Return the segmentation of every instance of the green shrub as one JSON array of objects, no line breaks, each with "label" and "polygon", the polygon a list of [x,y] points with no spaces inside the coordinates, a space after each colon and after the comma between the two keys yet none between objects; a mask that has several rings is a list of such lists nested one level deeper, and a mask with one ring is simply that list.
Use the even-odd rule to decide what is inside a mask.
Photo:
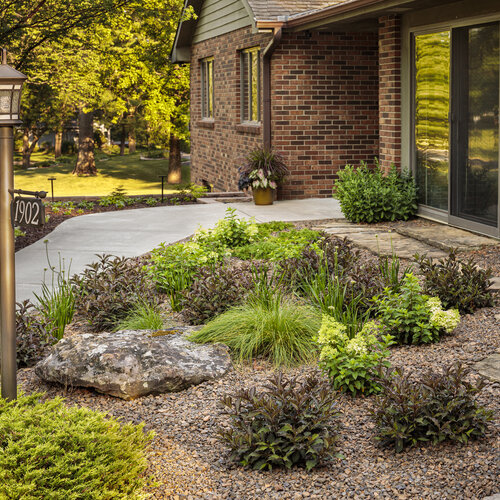
[{"label": "green shrub", "polygon": [[272,261],[279,261],[300,256],[304,248],[311,245],[321,237],[321,233],[308,229],[290,229],[288,230],[279,232],[274,235],[270,235],[263,239],[254,242],[248,245],[234,249],[232,253],[235,257],[246,260],[257,259],[264,259]]},{"label": "green shrub", "polygon": [[316,341],[320,347],[320,366],[330,379],[334,389],[355,394],[361,393],[367,395],[381,391],[377,379],[377,373],[380,366],[390,366],[386,359],[389,355],[388,346],[394,342],[390,335],[380,336],[381,327],[373,322],[366,323],[355,335],[349,335],[346,326],[329,316],[324,315]]},{"label": "green shrub", "polygon": [[395,447],[396,453],[420,443],[429,441],[436,444],[446,440],[467,443],[469,440],[483,435],[488,421],[492,419],[492,412],[478,405],[474,396],[485,386],[482,381],[475,385],[465,381],[468,371],[460,365],[456,364],[445,369],[443,373],[434,373],[430,371],[416,381],[412,381],[407,373],[400,369],[392,373],[386,372],[380,380],[382,392],[375,400],[373,414],[376,425],[377,438],[383,445]]},{"label": "green shrub", "polygon": [[240,304],[252,287],[252,273],[248,266],[236,268],[219,262],[213,266],[204,267],[199,269],[189,290],[184,290],[181,304],[183,317],[191,324],[202,324],[219,315],[233,306]]},{"label": "green shrub", "polygon": [[153,304],[141,301],[135,305],[126,318],[119,321],[115,331],[122,330],[160,330],[164,328],[164,321],[161,315],[158,305],[154,302]]},{"label": "green shrub", "polygon": [[271,222],[261,223],[257,224],[257,231],[258,229],[257,238],[259,240],[267,238],[273,234],[273,233],[277,233],[286,230],[292,229],[296,226],[292,223],[280,221],[269,221]]},{"label": "green shrub", "polygon": [[247,245],[253,241],[258,232],[257,226],[253,220],[239,219],[236,215],[236,210],[231,208],[227,208],[225,218],[218,221],[213,229],[206,229],[200,228],[193,237],[193,241],[202,247],[209,248],[220,253],[226,253],[227,249],[231,249]]},{"label": "green shrub", "polygon": [[243,465],[259,470],[271,469],[275,467],[285,467],[289,469],[297,465],[305,466],[308,471],[322,462],[337,455],[334,448],[338,425],[333,421],[338,415],[333,395],[326,383],[312,377],[300,383],[297,378],[287,379],[278,372],[268,383],[260,394],[255,388],[243,390],[233,396],[227,396],[223,399],[224,413],[230,417],[232,427],[228,430],[219,429],[219,439],[231,448],[231,458]]},{"label": "green shrub", "polygon": [[142,492],[146,482],[144,474],[147,467],[145,451],[152,437],[143,433],[142,427],[129,424],[122,425],[117,421],[101,413],[82,408],[66,407],[60,398],[41,402],[42,394],[22,395],[10,403],[0,398],[0,497],[7,499],[52,499],[56,500],[77,499],[136,499],[145,498]]},{"label": "green shrub", "polygon": [[438,341],[441,334],[452,332],[460,322],[460,315],[457,309],[451,309],[446,311],[442,309],[440,300],[436,297],[429,297],[423,294],[417,278],[409,272],[403,279],[398,293],[386,288],[384,295],[375,298],[378,313],[378,317],[388,333],[393,336],[398,343],[413,344],[428,343]]},{"label": "green shrub", "polygon": [[307,362],[313,359],[315,355],[315,346],[313,338],[319,327],[320,319],[317,311],[309,307],[299,304],[296,299],[285,295],[281,290],[276,290],[271,293],[262,291],[258,286],[255,291],[249,295],[246,303],[230,309],[207,324],[199,331],[192,334],[189,339],[199,343],[223,343],[229,346],[240,361],[253,359],[260,356],[268,358],[276,365],[290,365]]},{"label": "green shrub", "polygon": [[406,275],[413,272],[413,269],[411,265],[406,266],[402,272],[401,269],[401,263],[399,257],[394,254],[389,258],[387,255],[383,256],[379,256],[379,261],[378,266],[380,271],[380,275],[385,286],[390,288],[395,292],[399,291],[403,280]]},{"label": "green shrub", "polygon": [[383,221],[406,220],[413,216],[417,209],[417,191],[415,183],[411,177],[398,173],[394,165],[386,176],[378,166],[372,169],[363,162],[359,168],[348,165],[342,170],[338,172],[338,179],[335,183],[335,195],[339,200],[342,211],[346,218],[353,222],[363,222],[374,223]]},{"label": "green shrub", "polygon": [[114,329],[118,321],[127,317],[137,304],[145,301],[155,304],[158,300],[153,285],[148,279],[145,271],[130,258],[112,256],[103,254],[97,256],[99,260],[87,266],[81,275],[72,277],[72,280],[76,287],[76,306],[78,310],[86,315],[87,319],[95,331],[101,331],[107,329]]},{"label": "green shrub", "polygon": [[494,305],[494,296],[490,289],[492,273],[491,269],[484,270],[479,268],[473,258],[463,262],[457,258],[456,252],[452,250],[447,257],[437,261],[424,257],[416,256],[416,261],[424,278],[424,286],[425,292],[440,298],[445,308],[457,307],[461,313],[467,314],[471,313],[480,308]]},{"label": "green shrub", "polygon": [[118,186],[107,196],[102,197],[99,201],[99,205],[105,207],[110,206],[114,206],[118,208],[122,208],[122,207],[126,206],[127,202],[126,190],[122,186]]},{"label": "green shrub", "polygon": [[34,305],[27,299],[22,302],[16,304],[16,344],[17,366],[20,367],[33,365],[38,362],[43,355],[46,347],[52,344],[57,340],[54,337],[51,329],[41,322],[34,312]]},{"label": "green shrub", "polygon": [[181,309],[182,292],[190,287],[193,282],[195,274],[202,266],[213,265],[222,259],[221,255],[211,249],[207,249],[196,242],[192,241],[187,243],[178,243],[173,245],[161,244],[157,248],[152,251],[150,264],[146,268],[147,274],[155,283],[159,291],[166,293],[169,297],[172,308],[175,312]]}]

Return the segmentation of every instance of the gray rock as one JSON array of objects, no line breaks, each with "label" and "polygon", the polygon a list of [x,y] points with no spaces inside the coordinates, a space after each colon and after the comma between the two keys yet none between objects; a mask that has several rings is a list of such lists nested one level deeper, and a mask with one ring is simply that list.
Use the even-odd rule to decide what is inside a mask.
[{"label": "gray rock", "polygon": [[486,377],[495,382],[500,382],[500,353],[498,353],[490,356],[475,364],[475,368],[482,376]]},{"label": "gray rock", "polygon": [[114,333],[107,333],[75,335],[61,340],[52,349],[51,353],[35,366],[35,372],[43,381],[60,383],[69,386],[91,387],[100,392],[128,400],[149,394],[158,394],[168,392],[177,392],[205,381],[221,377],[232,367],[227,347],[222,345],[202,345],[193,343],[186,339],[187,333],[177,329],[170,329],[159,331],[144,330],[140,331],[125,330]]}]

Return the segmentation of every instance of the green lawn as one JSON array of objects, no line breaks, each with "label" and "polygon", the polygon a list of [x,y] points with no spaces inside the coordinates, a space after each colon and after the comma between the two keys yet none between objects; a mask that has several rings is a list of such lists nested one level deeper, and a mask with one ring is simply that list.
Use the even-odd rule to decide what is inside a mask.
[{"label": "green lawn", "polygon": [[[54,197],[73,196],[100,196],[107,195],[119,186],[123,186],[127,194],[161,194],[161,181],[158,175],[167,175],[168,159],[144,161],[140,159],[140,153],[122,156],[116,155],[107,155],[99,153],[96,162],[98,175],[94,177],[78,177],[71,174],[77,157],[63,157],[61,162],[57,166],[43,167],[25,171],[17,168],[14,173],[14,183],[16,189],[32,190],[44,190],[50,194],[50,186],[49,177],[55,177],[54,186]],[[40,153],[35,153],[32,157],[33,166],[42,161],[53,160],[53,155]],[[182,178],[184,183],[188,183],[190,178],[189,165],[183,164]],[[175,191],[174,186],[166,184],[166,193]]]}]

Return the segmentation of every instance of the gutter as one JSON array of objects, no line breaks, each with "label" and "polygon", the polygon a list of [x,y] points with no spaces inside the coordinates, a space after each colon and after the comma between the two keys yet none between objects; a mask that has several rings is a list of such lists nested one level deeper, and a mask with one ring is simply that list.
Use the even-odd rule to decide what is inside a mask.
[{"label": "gutter", "polygon": [[272,39],[263,52],[263,132],[264,148],[270,150],[272,145],[271,142],[271,63],[271,59],[274,52],[281,40],[282,36],[282,25],[274,26],[274,34]]}]

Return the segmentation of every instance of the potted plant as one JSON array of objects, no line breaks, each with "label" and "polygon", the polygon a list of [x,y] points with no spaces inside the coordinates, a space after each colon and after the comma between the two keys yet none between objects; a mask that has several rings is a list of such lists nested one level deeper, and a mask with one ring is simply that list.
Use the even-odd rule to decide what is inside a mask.
[{"label": "potted plant", "polygon": [[251,186],[254,199],[255,205],[269,205],[273,203],[273,193],[277,186],[286,176],[289,172],[285,164],[284,158],[281,153],[264,148],[257,148],[249,153],[245,158],[245,163],[238,169],[240,176],[238,186],[240,190],[248,189]]}]

